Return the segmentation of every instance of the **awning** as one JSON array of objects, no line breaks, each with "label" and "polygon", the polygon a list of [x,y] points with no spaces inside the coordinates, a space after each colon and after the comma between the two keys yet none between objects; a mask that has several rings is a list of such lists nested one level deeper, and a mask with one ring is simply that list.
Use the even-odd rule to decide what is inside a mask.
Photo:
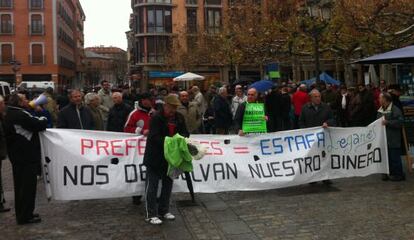
[{"label": "awning", "polygon": [[359,60],[354,63],[363,64],[380,64],[401,63],[414,63],[414,45],[410,46],[409,46],[391,51],[385,53],[379,54],[360,60]]}]

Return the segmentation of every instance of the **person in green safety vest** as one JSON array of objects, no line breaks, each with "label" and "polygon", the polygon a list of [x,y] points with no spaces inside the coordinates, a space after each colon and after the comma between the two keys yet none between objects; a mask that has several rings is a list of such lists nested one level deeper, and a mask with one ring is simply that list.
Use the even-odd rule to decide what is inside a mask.
[{"label": "person in green safety vest", "polygon": [[[257,103],[258,101],[258,93],[256,89],[254,88],[250,88],[247,93],[247,102],[240,104],[236,112],[234,119],[235,124],[235,128],[238,132],[239,137],[240,136],[244,136],[246,134],[243,130],[243,122],[245,114],[246,109],[246,105],[250,103]],[[268,117],[264,116],[266,121],[267,121],[267,118]]]}]

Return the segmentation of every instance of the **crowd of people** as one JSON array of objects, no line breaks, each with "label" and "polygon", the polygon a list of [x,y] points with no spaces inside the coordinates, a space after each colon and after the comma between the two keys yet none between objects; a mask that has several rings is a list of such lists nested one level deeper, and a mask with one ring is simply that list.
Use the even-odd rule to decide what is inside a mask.
[{"label": "crowd of people", "polygon": [[[244,137],[242,126],[246,104],[261,102],[265,105],[268,132],[273,132],[319,126],[325,127],[336,126],[343,127],[366,126],[378,118],[385,117],[382,123],[386,126],[389,151],[390,175],[384,176],[383,180],[402,181],[404,177],[400,156],[401,148],[402,105],[399,100],[400,90],[397,85],[386,86],[385,81],[381,81],[378,87],[361,84],[355,87],[335,86],[324,84],[309,86],[283,83],[266,92],[259,92],[253,88],[249,89],[239,85],[233,87],[225,86],[218,87],[213,84],[203,93],[197,85],[181,91],[176,87],[170,89],[164,88],[154,88],[144,93],[129,88],[113,92],[108,81],[102,81],[100,91],[85,92],[75,89],[55,96],[53,89],[48,89],[42,94],[47,101],[39,102],[35,95],[32,102],[26,99],[28,92],[22,90],[11,95],[6,99],[0,98],[0,112],[2,117],[0,123],[0,162],[8,156],[13,166],[16,218],[18,224],[36,223],[41,221],[40,216],[34,212],[37,176],[41,174],[40,161],[40,147],[38,133],[52,127],[68,129],[76,129],[123,132],[147,136],[144,164],[147,168],[146,197],[147,221],[152,224],[161,224],[163,220],[172,220],[176,217],[168,211],[172,185],[172,180],[166,175],[167,167],[162,145],[165,137],[179,133],[187,138],[190,134],[237,134]],[[0,175],[0,212],[10,211],[5,205]],[[157,202],[158,183],[162,179],[161,196]],[[139,205],[141,196],[134,196],[132,201]],[[327,179],[324,184],[332,184]]]}]

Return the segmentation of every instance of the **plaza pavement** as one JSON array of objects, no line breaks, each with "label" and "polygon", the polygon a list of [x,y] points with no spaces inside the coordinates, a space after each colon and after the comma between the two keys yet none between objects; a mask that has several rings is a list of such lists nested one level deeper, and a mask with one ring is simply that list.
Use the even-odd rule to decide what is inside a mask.
[{"label": "plaza pavement", "polygon": [[[245,192],[230,192],[214,194],[197,194],[197,206],[188,205],[189,194],[173,194],[172,211],[178,218],[173,222],[167,222],[161,226],[152,226],[144,222],[144,204],[137,206],[132,205],[131,198],[79,201],[47,201],[42,183],[38,185],[37,210],[44,220],[40,224],[21,226],[16,225],[14,211],[0,214],[0,240],[7,240],[70,240],[140,239],[144,240],[155,239],[181,240],[194,239],[235,239],[239,240],[256,239],[269,239],[282,240],[299,239],[354,240],[358,239],[392,240],[414,239],[414,181],[412,176],[405,182],[383,182],[378,175],[364,178],[342,179],[334,181],[334,185],[327,187],[320,184],[303,186],[267,191]],[[11,167],[9,161],[3,161],[3,178],[6,194],[7,206],[13,207],[13,193]]]}]

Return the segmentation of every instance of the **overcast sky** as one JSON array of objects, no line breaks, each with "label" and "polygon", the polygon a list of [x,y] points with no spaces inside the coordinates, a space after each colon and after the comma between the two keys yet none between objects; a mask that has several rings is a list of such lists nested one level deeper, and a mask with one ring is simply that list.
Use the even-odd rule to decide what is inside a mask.
[{"label": "overcast sky", "polygon": [[132,11],[131,6],[131,0],[80,0],[82,6],[86,16],[84,32],[85,38],[85,47],[97,46],[101,45],[108,46],[115,46],[126,50],[127,46],[127,42],[125,32],[129,30],[129,16]]}]

